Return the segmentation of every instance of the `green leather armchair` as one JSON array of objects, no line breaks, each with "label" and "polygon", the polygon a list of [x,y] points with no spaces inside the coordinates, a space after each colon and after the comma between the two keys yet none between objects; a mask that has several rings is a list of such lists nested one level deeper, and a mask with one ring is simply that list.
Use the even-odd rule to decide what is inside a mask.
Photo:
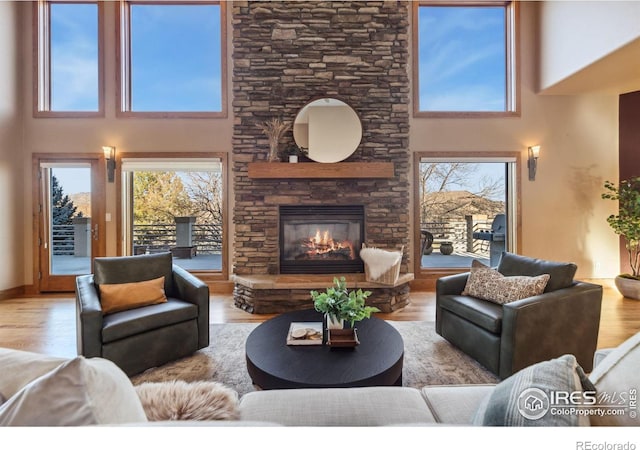
[{"label": "green leather armchair", "polygon": [[586,373],[591,370],[598,337],[603,289],[600,285],[573,280],[577,268],[574,264],[546,261],[503,252],[497,270],[505,276],[536,276],[549,273],[550,278],[543,294],[501,305],[488,301],[462,295],[469,274],[465,273],[439,278],[436,283],[436,332],[491,371],[503,379],[527,366],[568,354],[573,354]]},{"label": "green leather armchair", "polygon": [[[101,357],[113,361],[129,376],[189,355],[209,345],[209,289],[206,284],[180,267],[173,265],[170,252],[148,255],[94,258],[94,274],[78,276],[76,280],[76,325],[78,354],[87,357]],[[161,277],[165,277],[165,292],[168,302],[103,315],[98,285],[138,282]]]}]

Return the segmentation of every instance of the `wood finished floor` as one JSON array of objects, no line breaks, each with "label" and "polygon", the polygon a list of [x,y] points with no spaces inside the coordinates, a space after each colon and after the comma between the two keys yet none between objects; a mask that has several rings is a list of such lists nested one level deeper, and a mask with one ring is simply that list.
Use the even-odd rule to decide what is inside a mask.
[{"label": "wood finished floor", "polygon": [[[0,347],[12,348],[66,357],[76,356],[75,317],[75,299],[70,293],[9,299],[0,301]],[[610,280],[590,280],[604,286],[604,290],[598,348],[604,348],[616,346],[640,330],[640,301],[623,298],[617,291]],[[411,296],[411,304],[403,309],[389,314],[377,314],[379,318],[390,320],[417,321],[435,321],[435,292],[412,291]],[[261,322],[271,317],[271,315],[253,315],[235,307],[231,295],[216,294],[211,296],[210,323]]]}]

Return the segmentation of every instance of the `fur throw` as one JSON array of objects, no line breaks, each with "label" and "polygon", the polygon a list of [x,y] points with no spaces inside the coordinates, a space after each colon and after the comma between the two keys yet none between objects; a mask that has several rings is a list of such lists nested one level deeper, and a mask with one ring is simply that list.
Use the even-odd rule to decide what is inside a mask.
[{"label": "fur throw", "polygon": [[178,420],[237,420],[240,416],[238,405],[238,395],[236,391],[217,382],[211,382],[201,381],[188,383],[184,381],[175,381],[154,383],[150,382],[143,383],[135,387],[149,421]]},{"label": "fur throw", "polygon": [[360,256],[366,264],[370,275],[373,279],[377,279],[388,270],[390,269],[400,261],[402,257],[402,251],[389,251],[372,247],[366,247],[364,244],[360,252]]}]

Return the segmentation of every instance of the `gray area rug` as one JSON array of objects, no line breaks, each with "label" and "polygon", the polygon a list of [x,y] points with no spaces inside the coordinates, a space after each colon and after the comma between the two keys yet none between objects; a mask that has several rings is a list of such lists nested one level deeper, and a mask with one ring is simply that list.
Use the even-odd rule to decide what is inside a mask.
[{"label": "gray area rug", "polygon": [[[497,383],[498,379],[474,360],[453,346],[436,334],[434,322],[410,321],[388,321],[391,325],[395,326],[403,337],[405,348],[403,368],[403,386],[419,387],[426,385],[475,384]],[[132,378],[133,385],[137,385],[144,382],[155,382],[175,380],[192,381],[217,381],[234,389],[241,395],[255,390],[246,369],[244,346],[246,338],[259,323],[234,323],[230,324],[212,324],[210,331],[210,346],[197,352],[192,356],[147,371]]]}]

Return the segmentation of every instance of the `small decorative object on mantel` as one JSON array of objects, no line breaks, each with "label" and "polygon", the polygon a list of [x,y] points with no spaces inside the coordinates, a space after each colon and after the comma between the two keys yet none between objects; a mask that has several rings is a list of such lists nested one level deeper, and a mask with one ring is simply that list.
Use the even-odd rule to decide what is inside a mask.
[{"label": "small decorative object on mantel", "polygon": [[[326,323],[324,340],[329,344],[329,333],[336,329],[343,329],[343,322],[347,322],[352,330],[356,322],[372,316],[370,314],[381,311],[376,307],[366,306],[366,299],[371,295],[371,291],[363,291],[359,289],[356,291],[349,291],[346,286],[346,281],[345,277],[338,278],[334,277],[334,286],[327,288],[326,292],[320,293],[316,291],[311,291],[311,296],[314,303],[315,310],[324,314]],[[354,330],[351,334],[353,338],[354,346],[358,344],[357,336]],[[344,337],[342,346],[344,346]]]},{"label": "small decorative object on mantel", "polygon": [[279,146],[280,140],[285,132],[291,127],[291,123],[284,123],[280,118],[273,118],[273,119],[257,125],[265,134],[269,140],[270,149],[268,157],[268,162],[276,162],[280,160],[279,153]]},{"label": "small decorative object on mantel", "polygon": [[304,155],[303,150],[295,145],[296,144],[293,144],[288,147],[287,148],[284,153],[290,163],[298,163],[299,161],[299,157]]}]

